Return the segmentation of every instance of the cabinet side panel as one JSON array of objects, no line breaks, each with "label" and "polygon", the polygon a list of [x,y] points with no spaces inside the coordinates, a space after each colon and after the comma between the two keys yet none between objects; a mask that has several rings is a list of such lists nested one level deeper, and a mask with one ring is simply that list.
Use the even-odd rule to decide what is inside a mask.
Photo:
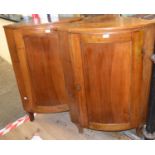
[{"label": "cabinet side panel", "polygon": [[60,54],[62,65],[64,71],[64,75],[66,87],[68,95],[68,103],[69,105],[71,118],[72,122],[77,123],[78,125],[79,121],[79,113],[77,103],[77,101],[75,97],[75,93],[74,80],[74,76],[73,67],[71,62],[71,58],[69,50],[69,34],[66,32],[59,32],[59,37],[60,45],[59,43],[60,49]]},{"label": "cabinet side panel", "polygon": [[143,63],[142,58],[143,60],[143,42],[144,32],[142,28],[141,30],[139,30],[132,32],[132,74],[131,72],[132,77],[131,94],[131,125],[132,127],[136,127],[140,125],[140,118],[141,114],[140,113],[142,106],[141,100],[142,82],[142,77]]},{"label": "cabinet side panel", "polygon": [[28,103],[28,101],[24,100],[23,97],[26,96],[27,96],[26,89],[25,90],[25,85],[23,75],[21,69],[20,59],[18,53],[18,48],[17,50],[16,45],[14,37],[14,31],[13,29],[9,29],[4,27],[6,36],[9,49],[9,50],[11,57],[12,63],[16,78],[18,86],[18,87],[21,97],[24,108],[27,111],[29,111],[31,107],[30,106]]},{"label": "cabinet side panel", "polygon": [[148,101],[150,90],[150,84],[152,68],[152,62],[150,58],[154,51],[155,39],[155,25],[151,25],[151,26],[145,28],[144,35],[144,41],[143,52],[144,50],[143,57],[143,71],[142,86],[142,90],[141,101],[142,105],[141,110],[141,121],[144,122],[146,121],[146,117],[148,109]]},{"label": "cabinet side panel", "polygon": [[71,62],[73,67],[74,77],[74,87],[75,95],[77,102],[76,102],[73,104],[77,104],[75,108],[78,107],[79,113],[79,122],[82,127],[88,127],[88,119],[86,103],[85,89],[84,84],[83,67],[81,52],[80,35],[76,34],[71,34],[69,38],[70,42],[70,50]]},{"label": "cabinet side panel", "polygon": [[[24,47],[21,48],[19,43],[24,44],[23,41],[24,43],[23,36],[23,31],[25,30],[21,29],[15,29],[14,31],[14,35],[15,45],[17,50],[20,66],[21,70],[21,74],[22,74],[25,87],[26,94],[26,98],[28,99],[24,100],[28,103],[25,105],[30,107],[29,112],[33,112],[34,107],[33,106],[35,102],[34,97],[32,91],[31,80],[29,74],[28,66],[26,58],[26,54],[25,49]],[[25,31],[26,33],[26,30]]]}]

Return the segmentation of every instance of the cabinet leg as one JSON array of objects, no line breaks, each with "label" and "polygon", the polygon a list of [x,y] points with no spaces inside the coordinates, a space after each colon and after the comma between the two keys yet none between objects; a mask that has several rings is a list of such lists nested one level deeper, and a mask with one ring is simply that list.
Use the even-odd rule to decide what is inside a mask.
[{"label": "cabinet leg", "polygon": [[136,133],[138,137],[143,137],[143,125],[140,125],[140,126],[136,128]]},{"label": "cabinet leg", "polygon": [[77,125],[77,126],[79,133],[81,133],[82,135],[83,131],[83,127],[81,125]]},{"label": "cabinet leg", "polygon": [[34,113],[30,112],[28,114],[31,122],[34,121]]},{"label": "cabinet leg", "polygon": [[147,140],[155,140],[155,132],[152,133],[147,131],[146,129],[146,125],[145,124],[143,131],[144,139]]}]

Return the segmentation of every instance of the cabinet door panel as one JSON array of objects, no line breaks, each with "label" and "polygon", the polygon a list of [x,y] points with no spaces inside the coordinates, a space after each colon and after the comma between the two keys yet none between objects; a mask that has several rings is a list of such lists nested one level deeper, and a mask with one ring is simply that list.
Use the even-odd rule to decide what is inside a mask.
[{"label": "cabinet door panel", "polygon": [[25,51],[28,65],[29,69],[29,73],[31,78],[32,89],[35,102],[35,106],[55,106],[65,104],[67,104],[67,96],[65,88],[65,84],[62,66],[60,58],[60,54],[58,42],[58,35],[56,34],[51,34],[49,35],[34,35],[24,36]]},{"label": "cabinet door panel", "polygon": [[131,58],[132,58],[131,54],[132,46],[131,41],[123,41],[125,42],[107,43],[86,43],[86,42],[82,44],[82,54],[84,73],[85,86],[86,98],[88,114],[88,122],[105,123],[113,124],[118,123],[130,123],[130,100],[131,96],[130,92],[131,82]]}]

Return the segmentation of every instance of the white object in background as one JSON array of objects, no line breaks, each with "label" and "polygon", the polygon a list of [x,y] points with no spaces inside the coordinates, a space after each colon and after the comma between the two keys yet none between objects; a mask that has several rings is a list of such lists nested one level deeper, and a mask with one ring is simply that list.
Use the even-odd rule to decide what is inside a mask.
[{"label": "white object in background", "polygon": [[42,24],[43,23],[48,23],[48,19],[47,14],[39,14],[39,16]]},{"label": "white object in background", "polygon": [[36,131],[31,139],[32,140],[44,140],[40,137],[39,133],[40,135],[40,129],[36,129],[38,130]]},{"label": "white object in background", "polygon": [[33,136],[31,140],[44,140],[39,136]]},{"label": "white object in background", "polygon": [[59,15],[57,14],[50,14],[51,20],[52,22],[56,22],[59,21]]},{"label": "white object in background", "polygon": [[25,22],[29,22],[30,20],[30,18],[31,14],[22,14],[23,18],[24,23]]}]

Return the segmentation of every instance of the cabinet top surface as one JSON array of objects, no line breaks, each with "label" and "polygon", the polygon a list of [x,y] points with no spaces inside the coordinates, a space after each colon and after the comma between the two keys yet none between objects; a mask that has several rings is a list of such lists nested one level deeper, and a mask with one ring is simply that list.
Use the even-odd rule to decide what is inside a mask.
[{"label": "cabinet top surface", "polygon": [[6,28],[16,29],[23,28],[39,28],[48,27],[55,30],[73,32],[73,33],[92,32],[92,31],[95,32],[114,30],[122,30],[133,29],[143,27],[150,24],[155,24],[155,20],[146,20],[138,18],[128,17],[122,17],[118,15],[97,15],[99,16],[81,17],[77,17],[73,18],[63,19],[57,22],[51,23],[40,24],[28,23],[24,23],[14,24],[3,26]]},{"label": "cabinet top surface", "polygon": [[118,15],[110,16],[104,16],[100,15],[102,16],[91,17],[85,18],[82,20],[81,21],[70,24],[63,25],[61,26],[57,26],[57,30],[67,31],[72,32],[84,32],[97,31],[116,30],[133,29],[143,27],[150,24],[155,24],[155,20],[146,20],[138,18],[128,17],[122,17]]},{"label": "cabinet top surface", "polygon": [[31,22],[28,23],[24,22],[14,24],[6,25],[3,27],[8,28],[14,29],[25,28],[30,28],[34,27],[32,28],[48,27],[53,27],[59,25],[64,25],[68,23],[76,22],[82,20],[82,17],[73,17],[75,18],[71,18],[59,19],[59,21],[51,23],[40,23],[42,22],[35,24],[37,23]]}]

